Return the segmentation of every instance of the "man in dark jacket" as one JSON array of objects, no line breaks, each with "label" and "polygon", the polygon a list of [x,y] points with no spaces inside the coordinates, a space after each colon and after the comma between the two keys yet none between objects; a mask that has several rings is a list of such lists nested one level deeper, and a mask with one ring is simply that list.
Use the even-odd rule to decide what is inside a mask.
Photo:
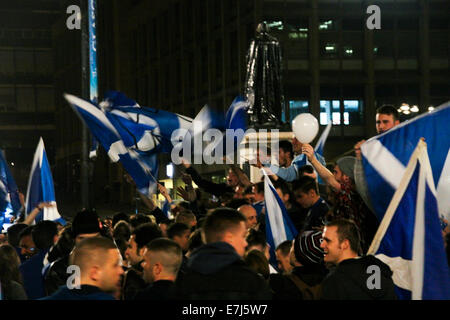
[{"label": "man in dark jacket", "polygon": [[149,285],[143,290],[136,295],[136,300],[173,300],[177,298],[177,291],[174,283],[180,268],[182,260],[182,251],[180,246],[175,241],[163,238],[158,238],[153,240],[146,246],[146,250],[144,256],[144,261],[142,264],[144,275],[144,279]]},{"label": "man in dark jacket", "polygon": [[27,295],[30,300],[41,298],[45,296],[44,279],[42,274],[42,270],[44,266],[44,260],[47,253],[50,248],[57,240],[57,232],[58,234],[56,223],[44,220],[37,223],[32,232],[32,238],[38,250],[38,253],[20,265],[20,270]]},{"label": "man in dark jacket", "polygon": [[388,265],[373,256],[358,256],[361,251],[360,244],[360,236],[357,227],[351,220],[340,219],[331,222],[326,225],[322,235],[323,240],[321,246],[324,251],[324,261],[331,264],[337,265],[334,271],[329,274],[322,284],[322,299],[327,300],[397,300],[392,279],[392,272]]},{"label": "man in dark jacket", "polygon": [[78,243],[70,257],[70,265],[74,267],[74,274],[68,279],[68,283],[60,288],[52,295],[42,300],[114,300],[113,294],[120,288],[121,276],[123,272],[120,253],[112,240],[102,237],[93,237],[84,239]]},{"label": "man in dark jacket", "polygon": [[271,299],[271,292],[264,278],[246,267],[242,259],[247,245],[246,238],[246,218],[236,210],[228,208],[220,208],[207,215],[203,225],[202,235],[206,244],[194,251],[188,262],[188,270],[177,284],[183,299],[206,300],[256,300]]}]

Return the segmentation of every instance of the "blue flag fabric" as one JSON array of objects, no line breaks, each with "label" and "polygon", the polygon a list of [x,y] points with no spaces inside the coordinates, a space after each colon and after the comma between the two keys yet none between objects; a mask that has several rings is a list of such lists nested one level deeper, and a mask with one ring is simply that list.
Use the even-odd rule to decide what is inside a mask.
[{"label": "blue flag fabric", "polygon": [[386,132],[370,139],[361,146],[364,170],[372,205],[380,221],[381,220],[399,184],[411,156],[419,139],[423,137],[427,143],[433,175],[434,182],[437,188],[437,198],[440,215],[450,219],[450,163],[450,101],[427,113],[401,124]]},{"label": "blue flag fabric", "polygon": [[427,150],[427,145],[421,140],[414,152],[391,202],[369,249],[367,254],[373,254],[389,265],[393,273],[393,278],[399,298],[406,300],[412,299],[421,300],[450,299],[450,275],[440,226],[434,181]]},{"label": "blue flag fabric", "polygon": [[41,137],[33,159],[28,183],[25,207],[25,214],[28,215],[40,202],[50,202],[55,204],[55,207],[45,208],[37,215],[34,221],[36,223],[42,220],[50,220],[59,222],[65,226],[66,222],[60,215],[57,209],[53,180],[49,163],[47,157],[43,140]]},{"label": "blue flag fabric", "polygon": [[284,205],[268,176],[264,170],[262,170],[264,177],[264,189],[266,221],[266,239],[270,246],[270,260],[271,264],[276,266],[276,259],[275,250],[278,245],[287,240],[293,240],[298,233],[293,223],[290,218]]},{"label": "blue flag fabric", "polygon": [[0,152],[0,232],[2,229],[4,224],[9,224],[11,217],[16,216],[21,208],[21,206],[18,189],[5,158],[4,158],[2,149]]},{"label": "blue flag fabric", "polygon": [[130,175],[135,182],[138,190],[142,193],[148,195],[156,191],[157,163],[157,158],[156,153],[148,153],[138,150],[126,147],[118,131],[111,121],[115,117],[109,117],[100,109],[93,104],[89,102],[72,95],[66,94],[65,97],[74,110],[88,127],[93,135],[100,143],[106,151],[111,160],[114,162],[120,161],[125,169]]}]

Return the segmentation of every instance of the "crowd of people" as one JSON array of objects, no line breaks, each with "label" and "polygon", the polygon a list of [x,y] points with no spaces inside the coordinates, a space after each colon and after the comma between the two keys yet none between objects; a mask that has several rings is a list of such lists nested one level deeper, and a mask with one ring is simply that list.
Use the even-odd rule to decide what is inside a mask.
[{"label": "crowd of people", "polygon": [[[185,187],[179,187],[176,192],[185,200],[175,204],[164,186],[158,185],[160,192],[170,205],[171,219],[148,197],[140,195],[148,209],[148,213],[128,214],[120,211],[110,218],[100,219],[95,210],[82,210],[65,226],[52,221],[41,221],[32,225],[33,218],[48,204],[42,202],[24,219],[16,221],[7,231],[7,237],[0,246],[0,278],[2,299],[9,300],[251,300],[353,300],[393,300],[397,298],[390,267],[375,257],[364,255],[371,243],[379,224],[371,205],[361,163],[360,146],[364,140],[355,145],[355,157],[348,156],[338,159],[335,165],[326,166],[323,158],[308,144],[303,144],[294,137],[291,141],[280,141],[278,166],[258,161],[257,166],[266,170],[298,233],[295,239],[282,242],[274,249],[267,243],[264,181],[253,183],[239,167],[231,165],[224,183],[214,183],[202,177],[191,164],[184,162],[185,171],[182,177]],[[384,106],[377,110],[376,123],[378,134],[388,130],[399,123],[397,110],[391,106]],[[372,286],[369,277],[374,266],[380,273]],[[442,233],[447,244],[449,239],[448,228]],[[210,200],[214,196],[218,201]]]}]

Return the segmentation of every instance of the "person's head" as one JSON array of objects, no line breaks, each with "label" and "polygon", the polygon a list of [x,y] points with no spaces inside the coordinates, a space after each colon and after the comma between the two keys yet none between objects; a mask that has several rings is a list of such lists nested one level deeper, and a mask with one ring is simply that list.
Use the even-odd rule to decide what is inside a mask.
[{"label": "person's head", "polygon": [[12,224],[7,230],[7,233],[8,243],[14,247],[19,247],[19,238],[20,232],[26,228],[27,228],[28,225],[23,223]]},{"label": "person's head", "polygon": [[71,225],[66,225],[59,233],[57,242],[54,246],[50,251],[48,255],[48,262],[52,262],[60,258],[68,255],[72,250],[75,244],[72,234]]},{"label": "person's head", "polygon": [[174,241],[180,246],[183,251],[188,251],[189,239],[191,233],[191,229],[184,223],[176,222],[169,226],[167,230],[167,234],[168,238]]},{"label": "person's head", "polygon": [[128,241],[131,235],[131,229],[128,222],[124,221],[125,220],[121,220],[115,224],[113,231],[113,238],[115,239],[122,238],[127,241]]},{"label": "person's head", "polygon": [[234,170],[230,168],[226,177],[226,183],[230,186],[234,188],[234,187],[238,186],[239,182],[239,178],[238,177],[234,171]]},{"label": "person's head", "polygon": [[354,181],[354,168],[356,160],[356,158],[351,156],[346,156],[337,160],[336,165],[333,170],[333,174],[337,182],[342,183],[348,183],[352,181]]},{"label": "person's head", "polygon": [[158,238],[151,241],[146,247],[144,255],[144,262],[142,263],[144,280],[148,283],[153,283],[154,281],[165,280],[175,281],[182,262],[182,251],[179,245],[175,241],[164,238]]},{"label": "person's head", "polygon": [[255,228],[257,224],[257,214],[256,210],[250,205],[246,204],[241,206],[238,208],[238,211],[244,215],[246,219],[246,229]]},{"label": "person's head", "polygon": [[5,287],[11,280],[21,283],[21,277],[19,269],[20,259],[14,247],[8,244],[4,244],[0,246],[0,283]]},{"label": "person's head", "polygon": [[253,185],[254,201],[257,202],[264,200],[264,182],[262,181],[259,182]]},{"label": "person's head", "polygon": [[91,237],[79,241],[70,256],[70,265],[78,266],[80,273],[80,285],[90,285],[98,287],[101,290],[108,293],[113,293],[117,291],[121,284],[121,275],[123,274],[122,261],[119,251],[113,241],[104,237]]},{"label": "person's head", "polygon": [[244,257],[244,261],[247,267],[248,267],[257,273],[261,274],[265,279],[268,279],[270,275],[269,263],[268,260],[265,255],[261,251],[254,249],[247,252],[246,253]]},{"label": "person's head", "polygon": [[114,228],[119,221],[124,221],[129,222],[130,220],[129,216],[126,213],[122,212],[117,212],[117,213],[113,215],[112,222],[112,227]]},{"label": "person's head", "polygon": [[35,226],[32,231],[32,239],[35,244],[36,248],[40,250],[44,250],[54,245],[58,238],[58,231],[56,223],[52,221],[46,220],[38,222]]},{"label": "person's head", "polygon": [[337,219],[326,224],[322,234],[322,242],[320,246],[324,252],[324,261],[328,263],[337,264],[346,259],[357,257],[361,252],[361,240],[358,228],[354,222],[344,219]]},{"label": "person's head", "polygon": [[253,185],[250,185],[245,188],[243,196],[250,204],[255,202],[253,189]]},{"label": "person's head", "polygon": [[175,222],[184,223],[190,228],[192,228],[196,226],[197,224],[197,220],[195,215],[192,211],[188,210],[183,210],[178,213],[175,219]]},{"label": "person's head", "polygon": [[100,222],[98,216],[96,212],[91,210],[84,210],[77,213],[72,222],[72,235],[75,240],[75,244],[86,238],[97,237],[101,236],[101,231]]},{"label": "person's head", "polygon": [[157,225],[151,223],[147,223],[139,226],[132,232],[129,242],[128,248],[125,253],[128,262],[132,265],[136,265],[140,263],[143,259],[144,250],[146,245],[151,241],[162,236],[162,233],[160,229]]},{"label": "person's head", "polygon": [[287,240],[277,246],[275,251],[278,267],[283,273],[290,273],[293,267],[290,263],[290,252],[292,245],[292,241],[288,240]]},{"label": "person's head", "polygon": [[322,231],[314,231],[308,230],[296,236],[293,243],[290,253],[290,264],[294,266],[309,266],[322,263],[324,256],[324,252],[321,247],[322,235]]},{"label": "person's head", "polygon": [[247,245],[246,238],[247,231],[246,224],[246,218],[241,213],[234,209],[228,208],[220,208],[215,210],[207,215],[202,228],[203,232],[202,234],[205,243],[224,242],[228,243],[236,250],[237,254],[243,257]]},{"label": "person's head", "polygon": [[293,135],[292,140],[291,140],[293,151],[296,155],[297,154],[301,153],[301,148],[302,150],[303,143],[302,143],[296,138],[294,134]]},{"label": "person's head", "polygon": [[257,250],[261,251],[266,257],[269,261],[270,257],[270,247],[268,243],[267,244],[266,236],[264,232],[252,229],[250,229],[246,238],[247,244],[246,251]]},{"label": "person's head", "polygon": [[200,247],[204,244],[202,234],[202,228],[199,228],[190,234],[188,245],[188,249],[186,255],[188,258],[192,253],[193,251]]},{"label": "person's head", "polygon": [[287,207],[289,206],[289,202],[291,199],[291,191],[287,183],[282,180],[279,179],[275,181],[274,180],[273,185],[277,193],[282,201],[285,205]]},{"label": "person's head", "polygon": [[140,225],[147,223],[151,223],[151,218],[146,215],[139,213],[132,216],[131,217],[129,223],[132,231],[138,227]]},{"label": "person's head", "polygon": [[293,192],[297,203],[304,208],[310,208],[320,199],[317,181],[313,178],[308,176],[304,176],[294,182],[293,187]]},{"label": "person's head", "polygon": [[278,160],[280,168],[281,167],[286,167],[290,165],[293,159],[293,149],[292,144],[290,141],[286,140],[281,140],[279,143],[279,156]]},{"label": "person's head", "polygon": [[38,252],[37,251],[37,250],[34,242],[32,236],[32,231],[34,227],[35,226],[28,226],[28,227],[22,230],[19,235],[19,246],[21,249],[21,255],[26,259],[28,259]]},{"label": "person's head", "polygon": [[384,105],[382,106],[376,110],[376,129],[378,134],[380,134],[389,130],[394,127],[400,123],[398,110],[392,105]]},{"label": "person's head", "polygon": [[305,176],[309,176],[315,179],[317,179],[317,175],[314,169],[311,165],[303,165],[305,166],[300,167],[298,171],[299,177]]}]

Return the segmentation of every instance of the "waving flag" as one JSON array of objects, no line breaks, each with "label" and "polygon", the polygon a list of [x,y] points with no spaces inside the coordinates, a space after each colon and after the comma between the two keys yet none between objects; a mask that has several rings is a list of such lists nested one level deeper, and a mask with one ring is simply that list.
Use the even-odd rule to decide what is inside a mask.
[{"label": "waving flag", "polygon": [[372,204],[379,219],[381,220],[404,173],[408,162],[414,150],[418,140],[423,137],[427,143],[431,166],[433,170],[433,179],[437,189],[437,198],[440,215],[450,218],[450,128],[450,101],[431,112],[420,116],[401,124],[386,132],[370,139],[361,146],[365,174]]},{"label": "waving flag", "polygon": [[46,154],[44,143],[42,138],[40,138],[33,160],[28,183],[25,207],[25,212],[27,216],[40,202],[50,202],[55,204],[55,207],[45,208],[35,217],[35,223],[36,223],[42,220],[48,220],[57,221],[65,225],[65,220],[60,215],[57,209],[52,175],[49,163]]},{"label": "waving flag", "polygon": [[106,151],[111,160],[114,162],[120,161],[125,169],[135,181],[137,188],[141,193],[148,195],[156,190],[156,183],[155,178],[157,175],[157,158],[156,153],[152,154],[146,154],[138,150],[134,150],[126,147],[119,133],[104,112],[91,103],[72,95],[66,94],[65,98],[71,105],[74,110],[86,124],[94,136],[100,143]]},{"label": "waving flag", "polygon": [[18,189],[16,184],[10,171],[2,150],[0,150],[0,233],[3,227],[6,229],[10,224],[9,224],[11,217],[15,216],[21,208]]},{"label": "waving flag", "polygon": [[329,121],[327,126],[320,137],[314,149],[316,153],[321,154],[319,155],[323,156],[323,152],[325,144],[331,129],[332,125],[332,121]]},{"label": "waving flag", "polygon": [[427,150],[427,145],[421,140],[414,152],[391,202],[369,249],[368,254],[373,254],[390,266],[393,273],[393,281],[396,286],[398,296],[402,299],[426,300],[437,299],[450,300],[450,277],[438,213],[435,184]]},{"label": "waving flag", "polygon": [[298,233],[288,214],[286,209],[283,203],[275,189],[269,177],[263,169],[262,171],[264,178],[264,191],[266,219],[266,237],[270,247],[270,261],[276,266],[276,261],[275,250],[278,245],[287,240],[293,240]]}]

